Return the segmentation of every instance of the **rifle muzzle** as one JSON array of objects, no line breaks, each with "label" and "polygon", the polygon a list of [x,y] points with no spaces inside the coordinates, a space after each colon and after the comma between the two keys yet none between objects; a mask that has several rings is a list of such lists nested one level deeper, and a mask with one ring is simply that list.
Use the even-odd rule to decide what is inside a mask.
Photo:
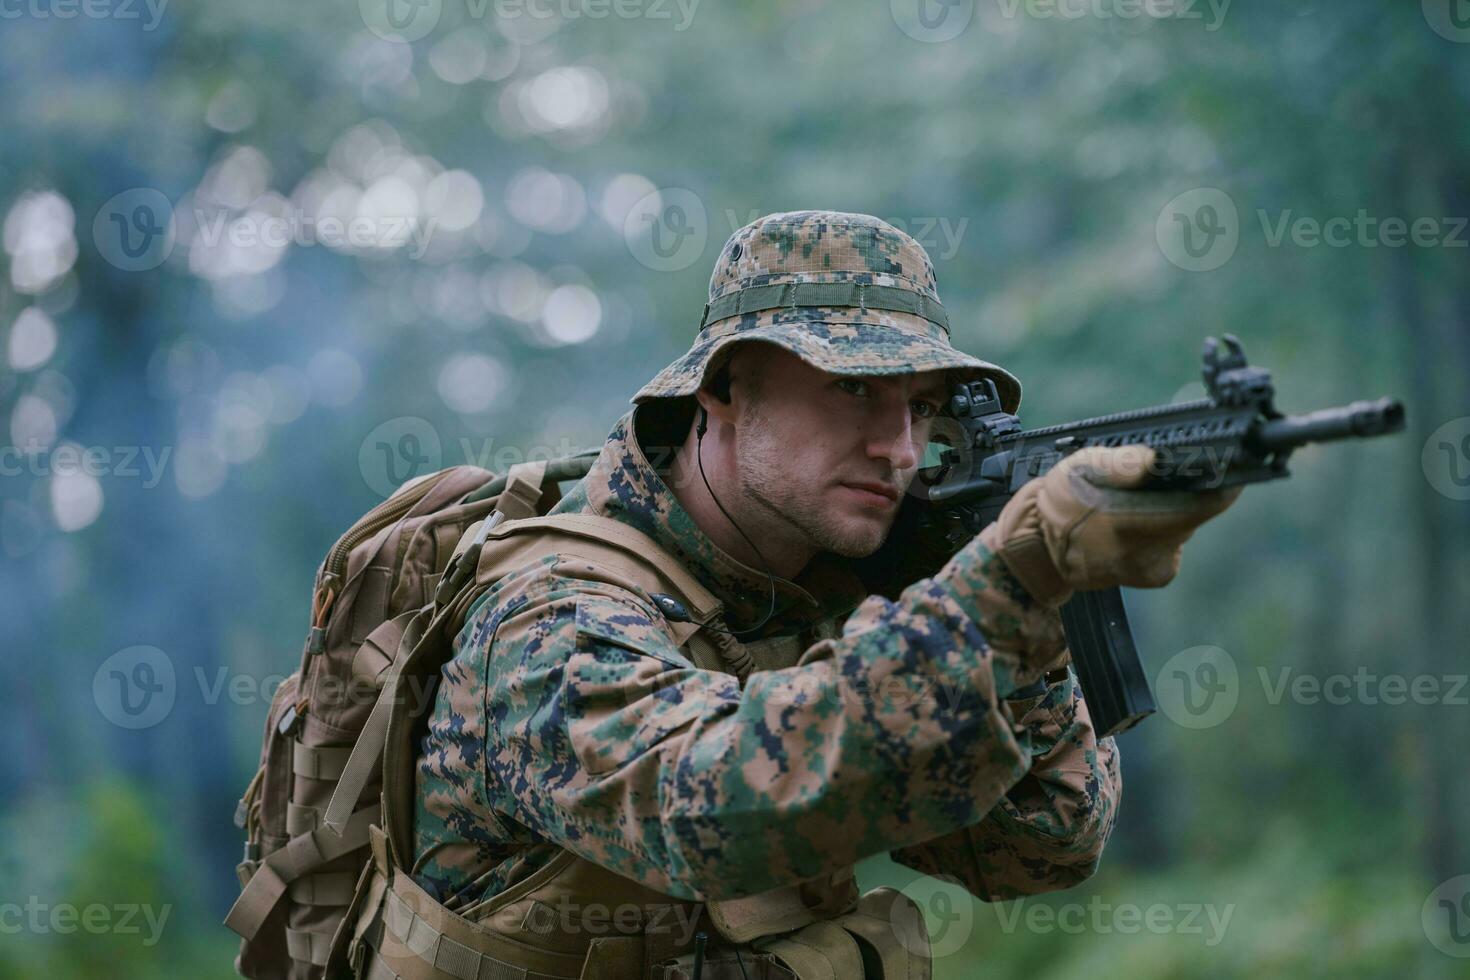
[{"label": "rifle muzzle", "polygon": [[1401,400],[1382,398],[1374,401],[1359,401],[1343,406],[1267,421],[1261,427],[1258,438],[1260,447],[1267,452],[1289,450],[1307,443],[1383,435],[1403,430],[1405,423],[1405,411]]}]

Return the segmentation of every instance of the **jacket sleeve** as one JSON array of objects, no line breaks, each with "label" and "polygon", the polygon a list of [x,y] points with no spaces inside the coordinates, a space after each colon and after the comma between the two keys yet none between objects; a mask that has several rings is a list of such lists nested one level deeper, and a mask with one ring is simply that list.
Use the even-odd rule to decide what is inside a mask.
[{"label": "jacket sleeve", "polygon": [[1006,797],[1033,768],[1034,732],[1014,723],[1003,698],[1040,677],[1027,663],[1046,664],[1064,647],[1058,618],[1035,608],[1001,561],[976,539],[935,576],[912,585],[894,602],[871,596],[848,618],[841,636],[813,645],[793,668],[753,673],[743,688],[734,676],[693,667],[646,595],[595,581],[562,578],[545,565],[501,583],[469,619],[459,640],[485,651],[483,793],[493,810],[591,861],[668,894],[700,900],[749,895],[845,868],[864,857],[933,840],[978,823],[999,803],[1027,814],[1047,792],[1021,788],[1018,804]]},{"label": "jacket sleeve", "polygon": [[957,879],[971,893],[989,902],[1076,886],[1094,873],[1115,822],[1121,797],[1121,781],[1117,749],[1112,738],[1097,739],[1078,686],[1070,672],[1067,678],[1049,686],[1043,696],[1011,704],[1019,737],[1029,738],[1034,754],[1031,769],[981,821],[920,844],[895,850],[891,857],[904,865],[930,875]]}]

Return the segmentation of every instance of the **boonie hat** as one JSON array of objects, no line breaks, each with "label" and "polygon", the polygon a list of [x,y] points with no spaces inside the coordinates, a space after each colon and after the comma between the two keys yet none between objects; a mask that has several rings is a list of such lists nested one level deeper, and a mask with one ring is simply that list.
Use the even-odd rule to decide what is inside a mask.
[{"label": "boonie hat", "polygon": [[934,271],[927,253],[910,235],[879,219],[865,214],[828,211],[801,211],[769,214],[736,231],[725,245],[711,277],[708,301],[693,346],[640,390],[633,402],[693,395],[735,344],[762,340],[784,348],[812,366],[832,374],[858,376],[905,374],[936,370],[960,371],[970,380],[986,376],[993,380],[1005,411],[1015,413],[1022,397],[1020,381],[1002,367],[954,349],[950,343],[949,316],[939,299]]}]

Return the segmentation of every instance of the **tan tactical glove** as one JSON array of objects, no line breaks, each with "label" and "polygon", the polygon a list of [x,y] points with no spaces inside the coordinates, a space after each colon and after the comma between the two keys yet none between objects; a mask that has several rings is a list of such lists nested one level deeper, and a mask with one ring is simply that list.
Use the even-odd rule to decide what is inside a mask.
[{"label": "tan tactical glove", "polygon": [[1146,588],[1162,587],[1173,579],[1178,570],[1182,545],[1198,526],[1231,506],[1242,487],[1199,492],[1136,489],[1147,480],[1155,452],[1144,445],[1111,448],[1086,447],[1066,458],[1045,475],[1026,484],[1003,509],[997,520],[981,531],[980,541],[1000,554],[1014,575],[1041,604],[1062,605],[1074,592],[1117,585]]}]

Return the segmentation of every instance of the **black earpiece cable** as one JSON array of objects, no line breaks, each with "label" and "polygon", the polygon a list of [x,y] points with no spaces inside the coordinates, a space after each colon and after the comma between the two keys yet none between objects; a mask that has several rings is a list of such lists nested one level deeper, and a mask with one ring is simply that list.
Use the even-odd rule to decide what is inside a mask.
[{"label": "black earpiece cable", "polygon": [[726,510],[715,495],[705,473],[702,461],[702,440],[707,430],[708,413],[701,407],[701,419],[696,431],[697,443],[696,454],[699,471],[707,491],[721,513],[759,557],[767,577],[770,589],[770,605],[765,615],[756,624],[741,630],[727,630],[708,625],[703,627],[713,632],[725,633],[731,636],[753,632],[766,624],[774,616],[776,605],[776,592],[775,577],[769,563],[757,545],[750,539]]}]

